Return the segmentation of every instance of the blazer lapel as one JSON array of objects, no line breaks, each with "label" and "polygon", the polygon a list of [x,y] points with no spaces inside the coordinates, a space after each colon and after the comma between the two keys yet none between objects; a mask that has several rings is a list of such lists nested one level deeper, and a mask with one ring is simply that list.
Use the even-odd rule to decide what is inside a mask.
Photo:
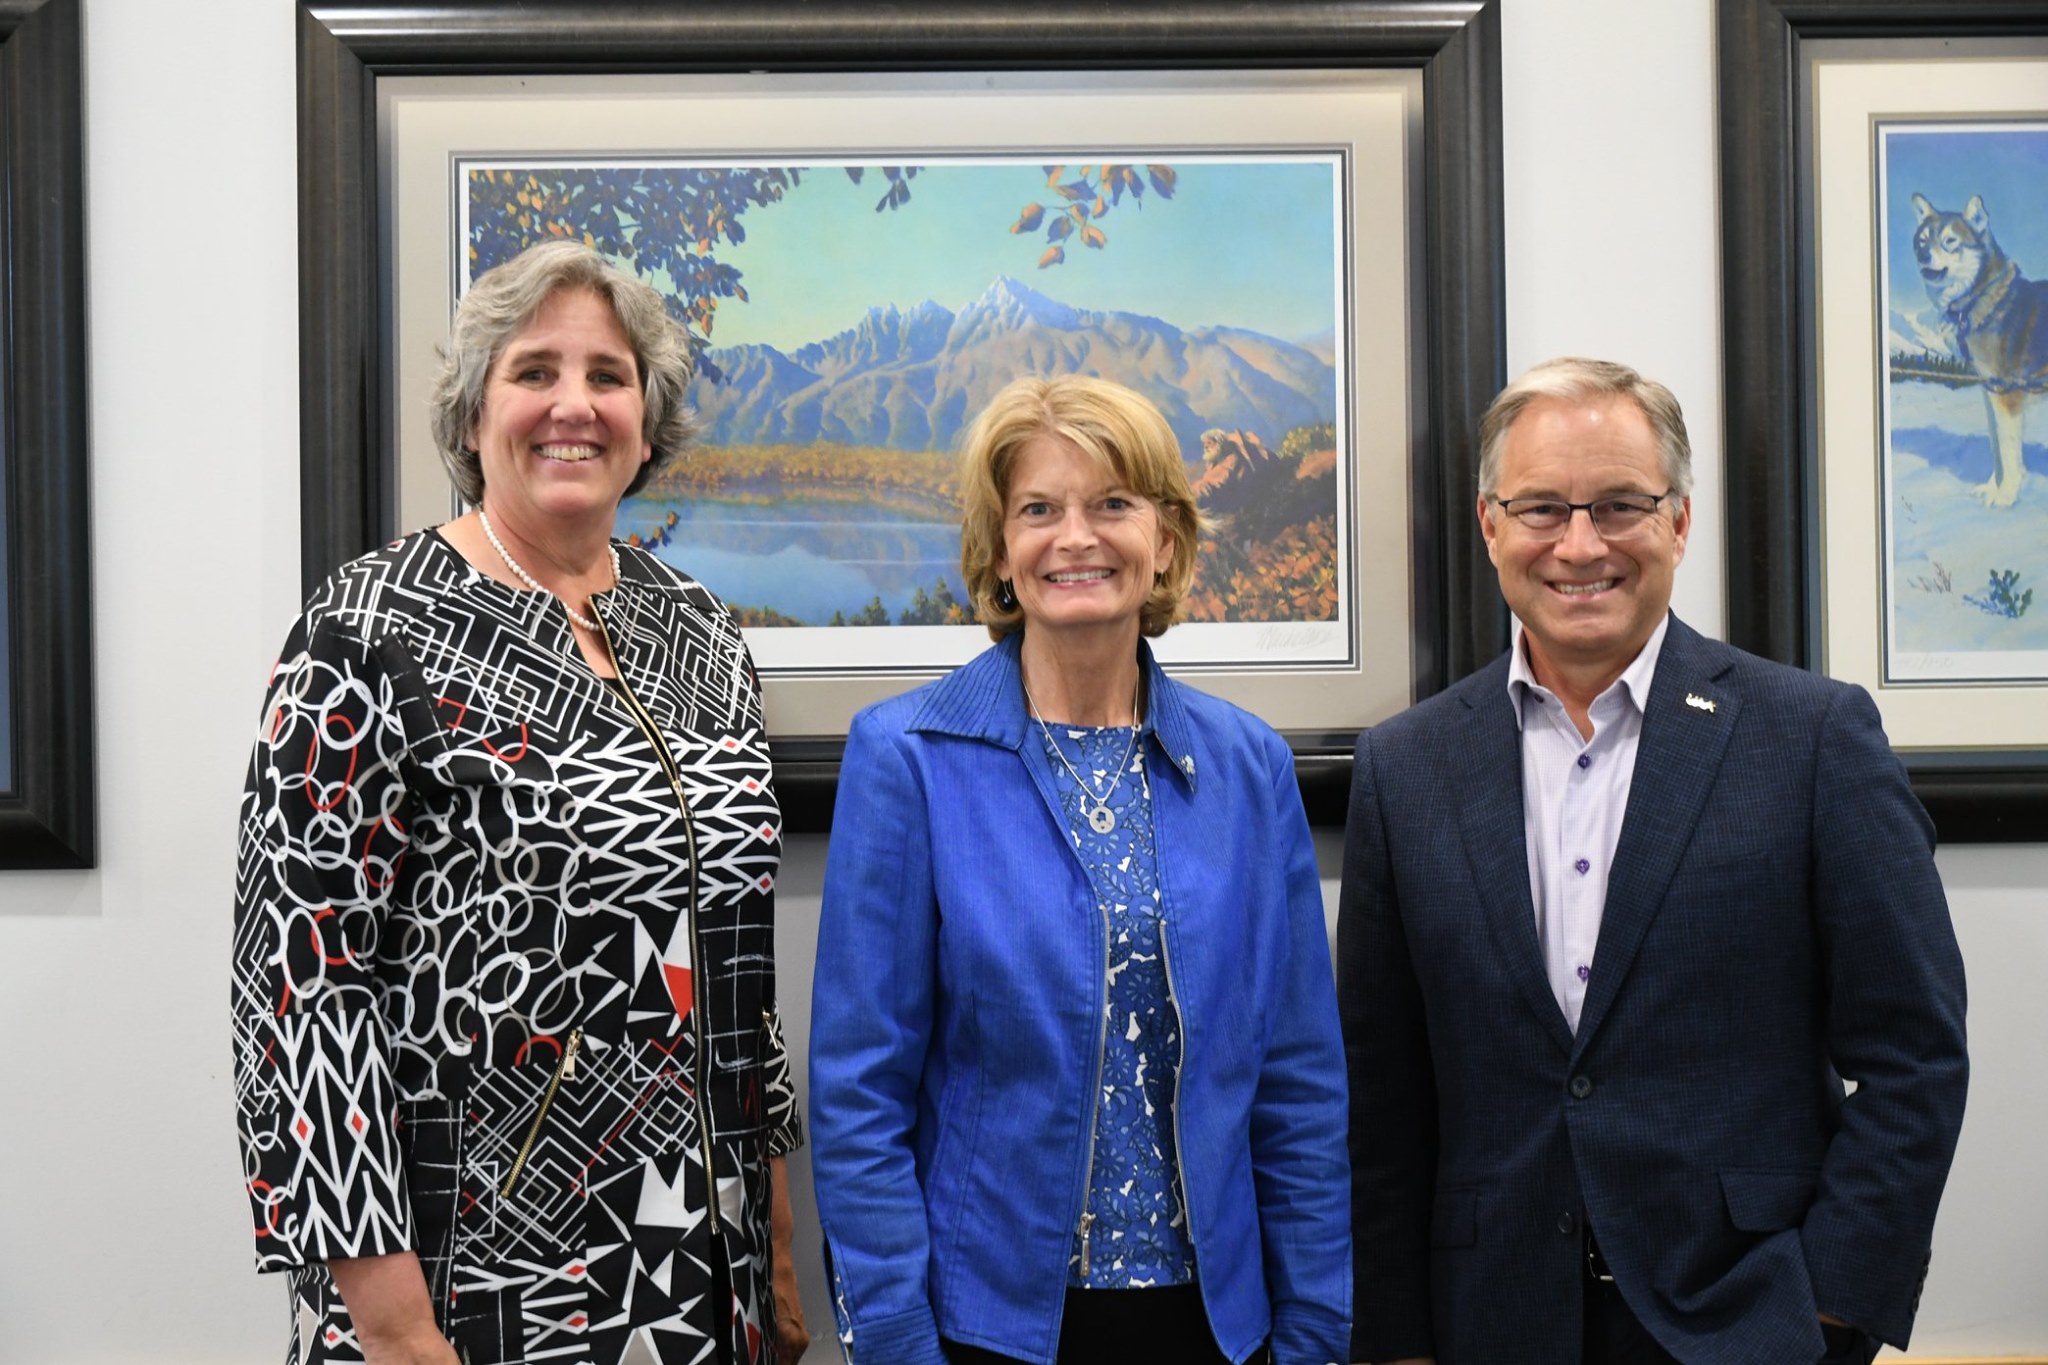
[{"label": "blazer lapel", "polygon": [[1520,736],[1503,668],[1484,670],[1464,699],[1471,712],[1465,751],[1460,760],[1469,777],[1463,781],[1462,832],[1474,883],[1503,964],[1541,1025],[1564,1054],[1571,1050],[1572,1034],[1549,984],[1538,944],[1528,871],[1527,834],[1523,805]]},{"label": "blazer lapel", "polygon": [[1705,640],[1673,617],[1655,672],[1642,728],[1628,802],[1610,876],[1593,966],[1575,1044],[1582,1051],[1611,1005],[1662,902],[1716,776],[1741,705],[1740,699],[1716,685],[1733,664],[1726,656],[1717,657]]}]

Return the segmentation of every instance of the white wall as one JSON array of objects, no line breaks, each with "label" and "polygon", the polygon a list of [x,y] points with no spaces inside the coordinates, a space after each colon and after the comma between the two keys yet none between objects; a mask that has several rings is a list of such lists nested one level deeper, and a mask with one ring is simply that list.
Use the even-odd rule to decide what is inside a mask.
[{"label": "white wall", "polygon": [[[274,0],[88,0],[86,33],[102,868],[90,874],[0,874],[0,1087],[0,1361],[8,1365],[251,1365],[279,1358],[285,1325],[280,1285],[250,1275],[227,1075],[226,976],[235,801],[263,678],[298,598],[293,9]],[[1567,349],[1624,357],[1670,382],[1686,404],[1701,457],[1695,538],[1679,585],[1678,610],[1710,630],[1721,622],[1718,312],[1711,20],[1709,0],[1508,0],[1506,77],[1511,370]],[[2032,1052],[2048,1029],[2039,971],[2048,960],[2048,847],[1945,849],[1940,859],[1973,980],[1976,1086],[1919,1328],[1924,1354],[2048,1351],[2048,1310],[2033,1305],[2048,1256],[2048,1190],[2038,1154],[2045,1102]],[[801,1042],[823,841],[795,838],[782,881],[785,997]],[[813,1330],[828,1325],[811,1271]]]}]

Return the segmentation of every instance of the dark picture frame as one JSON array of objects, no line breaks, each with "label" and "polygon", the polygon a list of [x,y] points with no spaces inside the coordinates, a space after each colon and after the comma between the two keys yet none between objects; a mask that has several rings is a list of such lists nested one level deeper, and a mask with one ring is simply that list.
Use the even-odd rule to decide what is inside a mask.
[{"label": "dark picture frame", "polygon": [[0,589],[4,589],[7,681],[0,723],[8,728],[9,772],[0,779],[0,869],[90,868],[96,861],[88,508],[82,80],[80,0],[0,0],[0,253],[5,273],[0,282],[0,373],[7,387],[0,397],[0,514],[5,516]]},{"label": "dark picture frame", "polygon": [[[1808,668],[1819,667],[1822,606],[1819,592],[1817,342],[1811,318],[1816,262],[1802,222],[1800,90],[1807,43],[1832,39],[1959,39],[2048,34],[2048,6],[2037,0],[1720,0],[1717,17],[1722,184],[1728,608],[1730,642],[1766,657]],[[1956,751],[1902,754],[1944,842],[2006,842],[2048,840],[2048,764],[2030,755]]]},{"label": "dark picture frame", "polygon": [[[1248,7],[1235,3],[929,2],[876,7],[853,0],[695,3],[444,0],[341,0],[299,6],[302,576],[309,588],[341,562],[390,538],[394,503],[383,340],[376,113],[378,81],[393,76],[763,71],[864,72],[1085,69],[1132,70],[1409,68],[1423,73],[1422,290],[1415,307],[1425,324],[1410,474],[1415,696],[1426,696],[1467,674],[1506,645],[1506,615],[1474,521],[1476,419],[1505,378],[1499,0],[1415,6],[1388,0],[1341,0]],[[777,789],[790,830],[825,829],[836,784],[840,741],[776,742]],[[1354,734],[1289,733],[1313,820],[1342,822]]]}]

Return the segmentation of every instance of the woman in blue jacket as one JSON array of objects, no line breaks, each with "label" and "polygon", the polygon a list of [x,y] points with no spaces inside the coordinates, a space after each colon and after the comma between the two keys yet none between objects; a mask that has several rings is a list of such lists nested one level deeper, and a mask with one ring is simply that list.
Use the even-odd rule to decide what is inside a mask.
[{"label": "woman in blue jacket", "polygon": [[969,433],[962,465],[964,578],[996,646],[945,678],[861,712],[848,735],[826,875],[810,1045],[813,1166],[843,1350],[853,1363],[1222,1361],[1314,1365],[1345,1359],[1351,1310],[1344,1066],[1318,878],[1288,746],[1259,719],[1165,677],[1145,642],[1175,621],[1194,574],[1201,521],[1170,426],[1139,394],[1099,379],[1018,380],[997,395]]}]

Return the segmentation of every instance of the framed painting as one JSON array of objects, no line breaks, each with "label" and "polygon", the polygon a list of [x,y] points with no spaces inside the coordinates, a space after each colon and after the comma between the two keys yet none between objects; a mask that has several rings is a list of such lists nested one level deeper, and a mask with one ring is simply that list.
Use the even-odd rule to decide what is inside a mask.
[{"label": "framed painting", "polygon": [[1722,0],[1720,14],[1731,640],[1747,649],[1859,683],[1871,692],[1943,840],[2048,840],[2048,614],[2048,360],[2048,9],[2025,3],[1792,3]]},{"label": "framed painting", "polygon": [[0,5],[0,223],[0,373],[6,380],[0,391],[0,869],[91,867],[95,860],[90,564],[87,542],[86,383],[80,15],[78,0],[8,0]]},{"label": "framed painting", "polygon": [[[763,675],[782,799],[791,828],[822,828],[852,711],[962,661],[986,643],[959,582],[950,452],[981,402],[1016,374],[1078,369],[1131,383],[1167,412],[1205,508],[1219,513],[1187,621],[1159,641],[1167,667],[1268,717],[1292,742],[1315,816],[1340,820],[1355,732],[1491,657],[1505,625],[1471,520],[1470,430],[1501,377],[1497,16],[1488,5],[1455,6],[1421,21],[1392,5],[1353,3],[1212,14],[1203,7],[913,7],[880,17],[854,6],[623,7],[594,49],[585,6],[436,18],[399,37],[386,6],[309,5],[301,11],[306,577],[401,530],[446,518],[452,508],[425,430],[423,395],[452,302],[473,275],[543,235],[581,235],[661,289],[704,347],[693,399],[708,433],[686,467],[623,506],[618,529],[707,583],[739,611]],[[373,184],[372,215],[348,195]]]}]

